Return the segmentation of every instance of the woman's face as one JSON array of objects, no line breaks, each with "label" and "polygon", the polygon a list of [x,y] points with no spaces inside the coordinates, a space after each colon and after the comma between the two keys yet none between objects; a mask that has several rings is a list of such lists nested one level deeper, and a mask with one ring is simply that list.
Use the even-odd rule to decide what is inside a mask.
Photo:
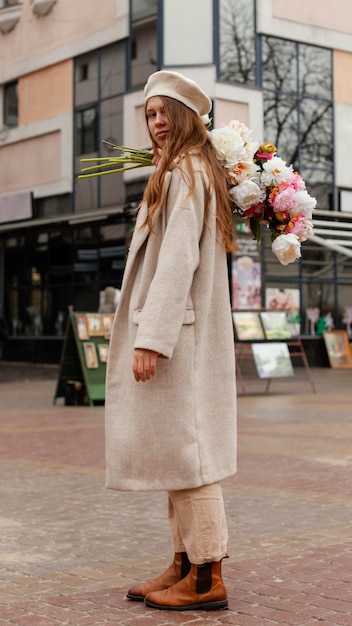
[{"label": "woman's face", "polygon": [[170,131],[170,126],[167,115],[166,115],[163,103],[159,96],[154,96],[148,99],[146,109],[147,120],[149,131],[153,139],[161,149],[164,147]]}]

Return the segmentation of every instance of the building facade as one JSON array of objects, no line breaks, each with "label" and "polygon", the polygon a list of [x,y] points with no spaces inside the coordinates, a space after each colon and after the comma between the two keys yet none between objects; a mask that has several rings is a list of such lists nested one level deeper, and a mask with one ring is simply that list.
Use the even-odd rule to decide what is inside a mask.
[{"label": "building facade", "polygon": [[265,307],[269,290],[292,290],[298,293],[302,333],[308,332],[306,308],[318,307],[322,314],[332,313],[336,329],[343,326],[344,310],[352,305],[352,175],[349,154],[352,138],[352,6],[350,0],[340,0],[338,12],[328,0],[297,0],[293,5],[283,0],[153,0],[22,0],[0,0],[0,315],[9,335],[2,351],[5,359],[58,362],[69,306],[78,311],[97,311],[101,290],[110,285],[120,288],[134,217],[149,171],[144,169],[83,180],[79,179],[83,158],[109,156],[112,144],[148,147],[143,114],[143,87],[149,74],[161,68],[177,70],[196,80],[213,100],[213,126],[237,118],[253,129],[255,137],[277,144],[279,155],[301,172],[310,193],[318,198],[314,238],[304,244],[302,260],[284,269],[272,255],[268,235],[264,232],[259,250],[239,223],[238,236],[241,253],[231,262],[233,306],[247,308],[251,301],[242,294],[252,279],[241,285],[237,275],[240,267],[256,266],[255,305]]}]

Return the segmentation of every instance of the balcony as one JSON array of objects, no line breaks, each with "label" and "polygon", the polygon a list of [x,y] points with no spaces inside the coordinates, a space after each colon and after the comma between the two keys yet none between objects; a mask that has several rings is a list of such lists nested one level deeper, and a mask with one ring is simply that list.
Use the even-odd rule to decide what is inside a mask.
[{"label": "balcony", "polygon": [[317,244],[339,253],[345,256],[352,257],[352,212],[347,212],[333,211],[315,210],[313,214],[314,234],[310,239]]}]

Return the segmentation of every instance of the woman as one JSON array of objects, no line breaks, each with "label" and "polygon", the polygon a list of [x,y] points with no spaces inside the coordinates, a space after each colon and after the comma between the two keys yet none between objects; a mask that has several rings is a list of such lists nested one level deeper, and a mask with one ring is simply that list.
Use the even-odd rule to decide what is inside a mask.
[{"label": "woman", "polygon": [[220,481],[236,472],[236,412],[233,328],[230,307],[226,252],[234,250],[232,217],[224,175],[201,117],[210,113],[211,101],[196,83],[177,73],[160,70],[150,76],[145,88],[146,119],[157,166],[146,187],[129,253],[117,312],[110,342],[107,378],[106,421],[107,488],[122,490],[164,490],[168,496],[168,512],[175,556],[169,568],[154,581],[132,587],[126,596],[131,600],[140,600],[157,609],[223,609],[228,607],[226,590],[221,576],[221,561],[227,554],[227,529]]}]

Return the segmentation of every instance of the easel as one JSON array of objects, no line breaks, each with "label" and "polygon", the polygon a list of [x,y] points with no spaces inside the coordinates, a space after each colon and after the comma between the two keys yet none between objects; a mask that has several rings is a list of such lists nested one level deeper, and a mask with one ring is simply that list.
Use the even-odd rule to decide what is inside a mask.
[{"label": "easel", "polygon": [[[69,316],[63,348],[56,389],[52,403],[56,404],[57,399],[66,396],[66,385],[70,384],[82,386],[86,392],[88,403],[91,406],[104,403],[105,395],[105,386],[106,364],[99,361],[94,369],[87,367],[84,352],[84,341],[80,339],[77,326],[77,318],[86,315],[85,313],[75,313],[71,312]],[[98,336],[94,337],[89,337],[89,342],[94,344],[96,348],[103,338]]]},{"label": "easel", "polygon": [[[236,372],[238,380],[244,394],[248,395],[247,389],[245,383],[240,364],[240,359],[250,359],[254,360],[251,344],[261,342],[247,342],[235,341],[236,363]],[[290,356],[298,356],[302,358],[313,393],[316,393],[316,388],[311,375],[311,372],[308,361],[302,341],[300,337],[294,338],[296,339],[285,340],[290,352]],[[268,378],[266,383],[265,392],[268,393],[272,379]],[[265,341],[265,343],[270,343],[270,341]]]}]

